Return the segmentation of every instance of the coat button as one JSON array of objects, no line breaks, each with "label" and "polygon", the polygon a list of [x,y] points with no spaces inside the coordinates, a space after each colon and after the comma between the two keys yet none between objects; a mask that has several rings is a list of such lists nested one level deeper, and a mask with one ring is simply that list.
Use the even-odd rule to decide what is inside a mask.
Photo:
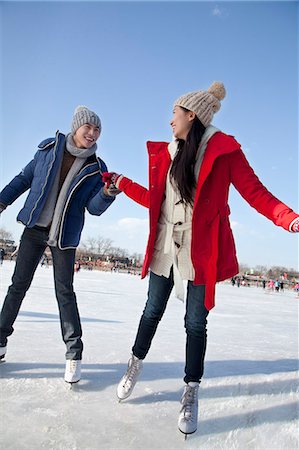
[{"label": "coat button", "polygon": [[178,248],[180,248],[180,243],[179,245],[176,241],[175,244],[175,246]]},{"label": "coat button", "polygon": [[210,200],[208,198],[206,199],[205,200],[205,204],[209,204]]},{"label": "coat button", "polygon": [[184,224],[180,221],[178,222],[176,222],[175,225],[180,225]]}]

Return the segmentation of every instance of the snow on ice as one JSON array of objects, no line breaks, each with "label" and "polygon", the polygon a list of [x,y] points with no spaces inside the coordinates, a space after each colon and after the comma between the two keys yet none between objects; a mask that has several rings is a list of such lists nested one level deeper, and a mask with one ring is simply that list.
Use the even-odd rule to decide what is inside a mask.
[{"label": "snow on ice", "polygon": [[[83,325],[84,353],[81,381],[71,389],[64,381],[65,349],[61,336],[51,268],[39,267],[15,325],[15,332],[10,338],[5,362],[0,364],[1,398],[0,444],[2,450],[74,450],[145,449],[227,450],[298,449],[297,369],[298,351],[297,323],[298,313],[298,299],[294,292],[266,293],[259,287],[233,287],[227,283],[217,285],[216,308],[210,313],[208,328],[208,345],[204,378],[200,386],[199,417],[198,431],[186,440],[176,427],[183,384],[185,334],[183,328],[184,304],[172,297],[155,337],[141,376],[131,397],[119,404],[116,397],[116,386],[125,369],[145,301],[148,281],[133,275],[82,270],[75,274],[75,287]],[[2,305],[15,263],[6,261],[0,269],[0,297]]]}]

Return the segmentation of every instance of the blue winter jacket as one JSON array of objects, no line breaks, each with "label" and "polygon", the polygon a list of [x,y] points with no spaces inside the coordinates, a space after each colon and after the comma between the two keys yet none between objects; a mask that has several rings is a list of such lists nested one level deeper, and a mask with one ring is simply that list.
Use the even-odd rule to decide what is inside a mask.
[{"label": "blue winter jacket", "polygon": [[[29,163],[0,193],[0,203],[7,206],[11,204],[26,191],[30,190],[24,205],[17,217],[17,221],[23,223],[26,227],[31,228],[37,223],[55,179],[64,153],[66,140],[65,136],[57,131],[55,138],[49,138],[41,142],[34,157]],[[79,172],[74,178],[68,190],[67,199],[62,215],[57,244],[60,249],[74,248],[78,246],[84,223],[85,208],[93,215],[100,215],[111,205],[115,198],[104,194],[103,189],[104,184],[102,180],[101,173],[108,170],[103,160],[93,155],[88,158]]]}]

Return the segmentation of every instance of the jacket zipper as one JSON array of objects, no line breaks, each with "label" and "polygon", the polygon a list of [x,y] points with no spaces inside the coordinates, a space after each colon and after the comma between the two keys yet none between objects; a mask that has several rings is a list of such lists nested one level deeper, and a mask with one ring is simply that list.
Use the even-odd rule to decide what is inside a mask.
[{"label": "jacket zipper", "polygon": [[[62,214],[60,223],[59,228],[59,236],[57,241],[58,245],[59,248],[62,249],[61,246],[62,230],[63,226],[62,225],[64,221],[65,216],[68,205],[70,203],[72,195],[75,189],[87,178],[101,172],[100,168],[99,170],[90,174],[88,174],[80,180],[78,182],[73,188],[70,193],[68,197],[68,199],[66,203]],[[75,248],[77,247],[66,247],[63,249],[70,249]],[[85,166],[85,168],[87,167],[89,166]]]}]

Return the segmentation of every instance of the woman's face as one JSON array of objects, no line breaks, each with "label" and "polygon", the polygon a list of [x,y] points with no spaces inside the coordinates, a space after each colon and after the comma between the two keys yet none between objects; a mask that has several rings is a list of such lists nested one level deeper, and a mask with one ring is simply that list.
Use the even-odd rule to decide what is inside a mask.
[{"label": "woman's face", "polygon": [[195,113],[191,111],[186,111],[182,108],[179,106],[175,106],[173,112],[173,117],[170,123],[170,124],[172,128],[174,137],[177,139],[181,139],[186,140],[188,134],[192,125],[192,123],[195,117]]}]

